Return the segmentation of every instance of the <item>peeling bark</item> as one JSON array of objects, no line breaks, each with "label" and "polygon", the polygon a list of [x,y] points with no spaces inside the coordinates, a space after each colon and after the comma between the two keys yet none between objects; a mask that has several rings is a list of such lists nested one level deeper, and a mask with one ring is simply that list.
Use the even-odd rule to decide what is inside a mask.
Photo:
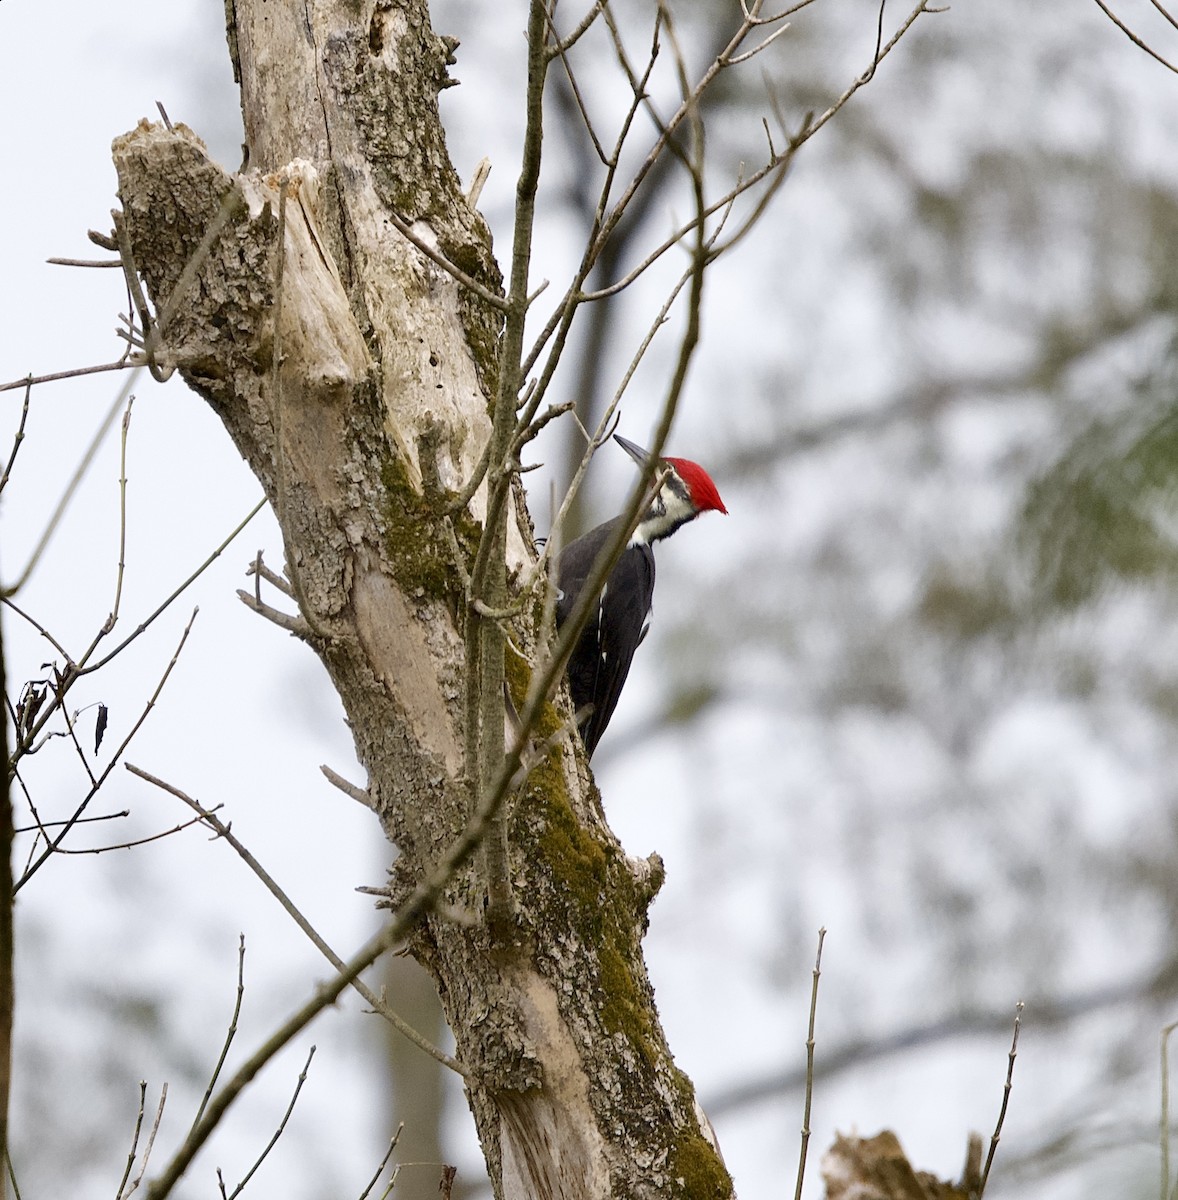
[{"label": "peeling bark", "polygon": [[[163,311],[211,220],[228,204],[231,218],[171,312],[156,358],[174,365],[217,412],[279,514],[288,566],[315,648],[342,698],[383,830],[397,849],[389,902],[421,878],[461,828],[472,802],[464,754],[465,582],[485,513],[484,490],[453,523],[461,564],[454,561],[445,525],[446,503],[471,475],[490,434],[499,316],[402,237],[388,218],[393,212],[467,274],[497,293],[501,285],[486,225],[467,204],[447,155],[436,106],[452,44],[432,33],[425,4],[411,0],[310,0],[304,5],[229,0],[230,42],[241,84],[250,168],[233,178],[212,162],[191,130],[143,124],[113,143],[121,199],[134,253],[157,311]],[[691,1083],[675,1068],[660,1027],[640,950],[647,908],[662,879],[662,863],[629,861],[607,826],[580,748],[566,742],[533,771],[506,813],[516,910],[507,937],[432,915],[420,926],[410,949],[435,977],[455,1038],[488,1168],[499,1197],[729,1197],[732,1185],[696,1109]],[[517,493],[506,550],[509,578],[533,560],[529,520]],[[485,883],[472,867],[452,882],[447,904],[481,916]],[[519,705],[530,666],[508,650],[507,676]],[[569,714],[564,697],[548,709],[539,736],[549,736]],[[527,654],[534,632],[522,617],[513,636]]]}]

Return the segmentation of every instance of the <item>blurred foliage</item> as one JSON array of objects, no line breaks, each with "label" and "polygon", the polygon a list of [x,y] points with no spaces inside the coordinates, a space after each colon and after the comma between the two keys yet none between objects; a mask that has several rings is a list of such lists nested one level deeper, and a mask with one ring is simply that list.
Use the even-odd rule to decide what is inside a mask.
[{"label": "blurred foliage", "polygon": [[[1090,601],[1112,584],[1172,580],[1178,571],[1174,498],[1178,488],[1178,368],[1173,351],[1157,372],[1139,388],[1133,413],[1095,422],[1074,439],[1056,463],[1030,486],[1023,513],[1022,540],[1034,566],[1034,590],[1039,605],[1070,610]],[[1139,432],[1140,413],[1163,412]]]}]

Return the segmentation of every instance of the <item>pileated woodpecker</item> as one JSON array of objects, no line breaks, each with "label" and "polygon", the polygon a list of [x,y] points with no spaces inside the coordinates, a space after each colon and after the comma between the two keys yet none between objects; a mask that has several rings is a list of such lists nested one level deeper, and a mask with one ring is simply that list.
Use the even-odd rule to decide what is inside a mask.
[{"label": "pileated woodpecker", "polygon": [[[580,636],[569,661],[567,672],[575,710],[590,709],[581,726],[581,736],[590,757],[611,718],[636,650],[647,632],[655,579],[655,565],[652,543],[672,535],[677,529],[709,509],[728,513],[711,478],[700,465],[682,458],[660,458],[656,478],[666,475],[601,590],[599,600]],[[573,611],[598,557],[616,531],[620,516],[599,526],[564,547],[556,563],[556,625],[561,626]],[[641,466],[649,460],[649,453],[617,434],[613,439]]]}]

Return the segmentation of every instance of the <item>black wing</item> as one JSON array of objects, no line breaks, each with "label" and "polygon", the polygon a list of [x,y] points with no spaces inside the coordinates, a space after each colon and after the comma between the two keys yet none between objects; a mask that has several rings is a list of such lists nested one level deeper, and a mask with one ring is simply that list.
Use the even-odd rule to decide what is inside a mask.
[{"label": "black wing", "polygon": [[[581,726],[582,739],[591,756],[611,718],[626,679],[634,653],[643,638],[650,609],[655,577],[654,555],[647,544],[627,547],[612,571],[569,660],[568,675],[575,709],[593,708]],[[572,611],[597,558],[617,527],[617,519],[598,527],[569,545],[561,554],[557,566],[557,585],[560,590],[556,614],[558,624],[563,624]]]}]

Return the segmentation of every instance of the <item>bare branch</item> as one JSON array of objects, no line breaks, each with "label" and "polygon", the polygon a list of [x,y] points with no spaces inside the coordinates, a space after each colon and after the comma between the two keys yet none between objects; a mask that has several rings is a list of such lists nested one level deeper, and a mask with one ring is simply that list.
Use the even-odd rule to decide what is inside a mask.
[{"label": "bare branch", "polygon": [[122,265],[121,260],[86,260],[62,257],[50,257],[46,259],[46,264],[83,268],[118,268]]},{"label": "bare branch", "polygon": [[723,65],[727,67],[735,66],[747,62],[766,49],[791,28],[790,24],[785,23],[764,38],[760,43],[750,50],[726,59]]},{"label": "bare branch", "polygon": [[1173,28],[1178,29],[1178,22],[1166,8],[1157,0],[1150,0],[1154,7]]},{"label": "bare branch", "polygon": [[798,146],[807,141],[835,116],[860,89],[871,81],[879,64],[887,57],[921,15],[927,13],[941,13],[945,9],[931,7],[930,0],[919,0],[887,44],[877,50],[870,68],[855,80],[834,103],[809,125],[799,137]]},{"label": "bare branch", "polygon": [[1169,1200],[1171,1194],[1170,1185],[1171,1176],[1170,1153],[1169,1080],[1169,1038],[1178,1025],[1178,1021],[1165,1026],[1161,1032],[1161,1095],[1160,1118],[1161,1170],[1161,1185],[1160,1196],[1161,1200]]},{"label": "bare branch", "polygon": [[248,608],[290,634],[305,641],[310,639],[314,632],[310,624],[300,614],[287,614],[261,601],[254,594],[239,588],[236,593],[239,599]]},{"label": "bare branch", "polygon": [[227,537],[186,580],[182,583],[122,642],[97,662],[88,661],[104,635],[101,629],[78,662],[52,634],[49,630],[7,596],[0,595],[0,600],[26,621],[54,646],[65,664],[54,682],[52,704],[37,715],[35,721],[28,722],[17,720],[17,713],[13,713],[14,724],[21,736],[11,759],[13,769],[21,757],[34,751],[41,743],[36,740],[47,724],[63,706],[65,697],[76,681],[84,675],[95,672],[115,657],[147,630],[196,579],[214,562],[266,504],[263,498]]},{"label": "bare branch", "polygon": [[113,362],[51,373],[38,376],[30,375],[0,384],[0,393],[22,387],[31,386],[112,371],[138,368],[140,364],[121,359]]},{"label": "bare branch", "polygon": [[447,505],[446,512],[451,515],[459,513],[465,509],[484,479],[490,460],[492,440],[488,438],[470,478],[455,498]]},{"label": "bare branch", "polygon": [[[38,540],[24,568],[19,574],[13,584],[3,589],[0,595],[4,598],[16,595],[27,581],[53,535],[77,489],[94,459],[98,449],[128,397],[136,377],[133,373],[120,390],[71,476],[41,536]],[[28,380],[11,386],[27,386]]]},{"label": "bare branch", "polygon": [[466,200],[470,208],[475,209],[493,165],[488,157],[484,157],[477,164],[467,192]]},{"label": "bare branch", "polygon": [[138,1142],[145,1113],[145,1102],[147,1085],[146,1081],[139,1081],[140,1097],[137,1115],[130,1148],[123,1176],[120,1181],[116,1194],[116,1200],[124,1200],[124,1190],[130,1177],[137,1155]]},{"label": "bare branch", "polygon": [[808,1032],[806,1044],[807,1065],[806,1070],[806,1084],[799,1164],[796,1177],[795,1200],[801,1200],[810,1132],[810,1124],[814,1077],[815,1026],[822,954],[826,930],[823,926],[818,932],[818,943],[815,964],[813,970]]},{"label": "bare branch", "polygon": [[[598,157],[602,164],[608,166],[610,161],[597,135],[594,124],[579,86],[566,48],[559,41],[553,51],[554,56],[559,55],[563,67],[570,91],[581,117],[582,123],[589,136]],[[590,16],[594,18],[599,14],[601,7],[600,2]]]},{"label": "bare branch", "polygon": [[229,1195],[228,1200],[235,1200],[261,1165],[278,1141],[285,1129],[307,1077],[310,1064],[316,1052],[317,1047],[312,1045],[302,1069],[298,1077],[294,1091],[286,1110],[275,1132],[253,1165]]},{"label": "bare branch", "polygon": [[390,1141],[388,1148],[377,1169],[368,1184],[358,1198],[358,1200],[366,1200],[375,1186],[395,1151],[397,1144],[404,1127],[403,1121],[398,1126]]},{"label": "bare branch", "polygon": [[[950,1040],[1000,1033],[1010,1029],[1009,1015],[979,1009],[956,1013],[923,1023],[900,1028],[882,1037],[853,1041],[827,1051],[815,1066],[815,1079],[829,1079],[867,1063]],[[1167,963],[1151,976],[1129,980],[1118,978],[1115,982],[1053,1001],[1046,999],[1032,1003],[1036,1029],[1064,1026],[1086,1015],[1140,1002],[1173,998],[1172,963]],[[708,1098],[705,1106],[710,1114],[730,1113],[740,1108],[781,1096],[805,1085],[805,1070],[780,1066],[757,1078],[749,1078]]]},{"label": "bare branch", "polygon": [[[130,809],[123,809],[119,811],[95,816],[79,818],[74,824],[78,825],[100,823],[113,820],[124,819],[130,815]],[[45,829],[61,826],[65,821],[56,821],[42,822],[38,819],[34,825],[16,827],[13,831],[16,835],[37,831],[43,833]]]},{"label": "bare branch", "polygon": [[745,0],[741,0],[742,12],[746,21],[752,29],[775,24],[816,2],[816,0],[802,0],[768,17],[761,17],[757,15],[763,6],[763,0],[758,0],[751,11]]},{"label": "bare branch", "polygon": [[371,796],[366,790],[355,785],[336,772],[329,765],[321,764],[320,769],[324,776],[336,787],[346,795],[370,809],[375,810],[375,805]]},{"label": "bare branch", "polygon": [[548,50],[549,57],[554,58],[558,56],[564,57],[597,20],[605,6],[605,0],[595,0],[593,6],[581,21],[565,39],[560,40],[549,17],[549,28],[556,39]]},{"label": "bare branch", "polygon": [[462,286],[476,295],[490,306],[501,312],[507,312],[507,302],[504,297],[492,291],[460,269],[424,239],[414,232],[411,226],[390,208],[386,214],[390,222],[399,233],[423,254],[452,277]]},{"label": "bare branch", "polygon": [[[289,598],[294,599],[294,592],[288,580],[266,566],[263,560],[263,552],[260,548],[245,572],[247,576],[253,575],[259,580],[263,580]],[[260,600],[260,596],[256,597]]]},{"label": "bare branch", "polygon": [[[205,1110],[221,1072],[236,1034],[244,995],[244,964],[246,951],[245,938],[243,932],[239,937],[237,969],[237,984],[234,1006],[221,1051],[201,1100],[189,1131],[196,1126]],[[207,824],[204,813],[200,812],[196,819]],[[135,770],[129,764],[128,769]]]},{"label": "bare branch", "polygon": [[102,630],[104,635],[112,631],[118,619],[123,587],[125,568],[126,536],[127,521],[126,506],[127,477],[126,464],[128,435],[134,395],[128,397],[122,421],[120,445],[119,508],[119,544],[115,596],[110,615]]},{"label": "bare branch", "polygon": [[29,865],[14,886],[14,893],[26,884],[56,851],[99,790],[154,707],[184,647],[198,612],[194,609],[177,646],[155,689],[138,718],[101,775],[83,798],[72,815],[64,824],[60,832],[48,845],[38,858]]},{"label": "bare branch", "polygon": [[[167,830],[140,838],[104,846],[80,848],[60,847],[55,851],[57,854],[78,856],[103,854],[111,851],[129,849],[152,843],[174,835],[201,822],[198,817],[178,824]],[[45,826],[41,826],[40,831],[44,834],[45,829],[51,826],[60,824],[64,822],[52,822]],[[104,818],[91,818],[90,823]],[[73,824],[83,823],[78,821]]]},{"label": "bare branch", "polygon": [[[160,1125],[167,1098],[168,1086],[166,1081],[161,1088],[160,1098],[138,1172],[124,1193],[121,1185],[117,1200],[127,1200],[137,1189],[140,1185],[150,1160],[151,1154]],[[136,1142],[138,1137],[142,1114],[143,1095],[146,1085],[142,1084],[140,1112],[140,1119],[137,1123],[135,1132]]]},{"label": "bare branch", "polygon": [[[768,22],[757,16],[760,4],[750,10],[745,8],[745,19],[695,85],[687,89],[678,110],[667,120],[662,120],[646,97],[646,83],[658,52],[660,26],[666,26],[662,8],[657,10],[650,58],[643,76],[639,76],[628,59],[621,36],[607,6],[603,6],[603,16],[614,40],[616,56],[629,81],[635,98],[623,123],[606,176],[581,265],[524,362],[524,370],[529,372],[549,341],[548,359],[539,381],[539,392],[543,397],[563,349],[575,310],[583,303],[618,293],[691,232],[691,223],[678,230],[623,279],[595,292],[584,293],[584,283],[616,228],[653,169],[666,152],[681,154],[673,139],[678,128],[692,115],[720,71],[736,56],[750,32]],[[773,158],[757,172],[706,209],[708,217],[731,206],[733,198],[756,186],[773,172],[783,172],[786,161],[823,125],[829,121],[871,77],[876,67],[887,56],[922,12],[929,11],[929,0],[921,0],[886,45],[877,48],[871,64],[817,120],[808,120],[781,159]],[[638,106],[645,106],[655,123],[659,135],[619,198],[609,205],[617,162]],[[730,244],[740,239],[763,213],[765,205],[761,203]],[[779,186],[784,175],[778,174],[770,193]],[[796,8],[777,14],[778,21]]]},{"label": "bare branch", "polygon": [[155,610],[137,626],[135,630],[104,657],[93,663],[88,663],[88,655],[83,656],[77,673],[79,677],[97,671],[146,631],[220,556],[258,514],[267,503],[263,497],[242,520],[191,574],[167,596]]},{"label": "bare branch", "polygon": [[[483,530],[471,569],[465,652],[466,682],[464,701],[465,726],[463,747],[464,769],[474,797],[484,793],[497,777],[505,749],[502,706],[505,640],[496,621],[481,616],[472,602],[480,601],[497,611],[507,605],[506,551],[507,513],[515,471],[510,460],[520,391],[526,373],[521,367],[542,144],[543,100],[548,58],[546,50],[547,12],[544,0],[532,0],[529,7],[525,127],[516,192],[512,252],[504,326],[499,348],[498,371],[487,479],[487,507]],[[484,847],[484,863],[488,893],[488,923],[496,937],[507,928],[512,906],[506,824],[497,803],[488,820],[488,833]]]},{"label": "bare branch", "polygon": [[1016,1008],[1012,1041],[1008,1057],[1008,1066],[1000,1110],[990,1144],[983,1171],[978,1193],[979,1199],[984,1192],[999,1141],[1008,1106],[1012,1085],[1013,1072],[1017,1051],[1022,1014],[1024,1007],[1023,1001],[1018,1001]]},{"label": "bare branch", "polygon": [[[436,905],[448,883],[478,848],[508,792],[516,783],[524,748],[517,740],[510,748],[502,764],[461,833],[403,903],[385,928],[368,941],[332,980],[320,986],[310,999],[265,1042],[213,1099],[200,1123],[192,1130],[159,1179],[148,1188],[148,1200],[164,1200],[242,1090],[246,1087],[260,1069],[326,1007],[330,1006],[378,957],[406,936],[415,924]],[[527,705],[525,727],[534,727],[543,704],[543,700]]]},{"label": "bare branch", "polygon": [[[233,834],[230,827],[219,819],[213,810],[207,809],[178,788],[132,764],[127,764],[127,770],[179,799],[196,813],[200,819],[236,852],[292,919],[337,971],[346,971],[346,964],[331,948],[284,891],[246,847]],[[466,1071],[457,1060],[434,1046],[391,1009],[357,977],[349,983],[375,1010],[412,1042],[443,1065],[461,1075]]]},{"label": "bare branch", "polygon": [[262,1067],[325,1008],[333,1003],[348,984],[385,952],[403,931],[396,921],[364,945],[335,979],[319,987],[308,1001],[280,1027],[242,1066],[212,1099],[202,1118],[190,1132],[161,1175],[148,1186],[148,1200],[160,1200],[169,1195],[197,1152],[217,1126],[227,1110]]},{"label": "bare branch", "polygon": [[880,60],[880,52],[882,44],[886,0],[879,0],[876,45],[872,63],[870,67],[863,77],[863,82],[868,82],[873,79]]},{"label": "bare branch", "polygon": [[26,389],[20,418],[14,438],[13,446],[0,477],[0,493],[2,493],[9,480],[12,467],[25,436],[25,431],[30,404],[32,382],[31,378],[26,384]]},{"label": "bare branch", "polygon": [[[1153,49],[1128,26],[1101,0],[1095,0],[1096,4],[1115,25],[1137,46],[1162,65],[1172,72],[1178,73],[1178,68]],[[1165,14],[1169,20],[1169,14]]]}]

